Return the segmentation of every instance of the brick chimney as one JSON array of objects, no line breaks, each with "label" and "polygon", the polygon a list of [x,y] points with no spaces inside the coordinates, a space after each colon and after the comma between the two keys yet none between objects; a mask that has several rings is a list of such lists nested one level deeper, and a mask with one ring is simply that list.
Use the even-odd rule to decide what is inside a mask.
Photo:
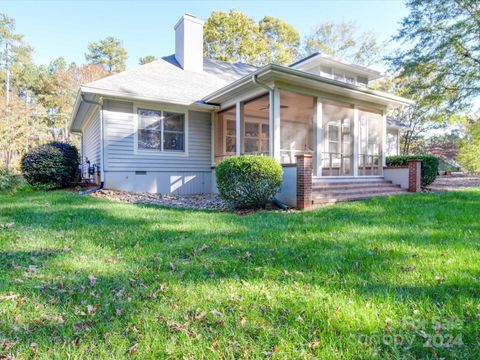
[{"label": "brick chimney", "polygon": [[184,70],[195,72],[203,72],[203,21],[189,14],[185,14],[180,19],[175,26],[175,58]]}]

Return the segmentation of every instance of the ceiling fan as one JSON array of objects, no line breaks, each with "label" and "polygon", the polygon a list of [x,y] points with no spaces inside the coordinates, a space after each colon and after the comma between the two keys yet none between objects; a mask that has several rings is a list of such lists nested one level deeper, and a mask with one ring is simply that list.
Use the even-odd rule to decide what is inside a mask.
[{"label": "ceiling fan", "polygon": [[[271,104],[268,104],[264,107],[258,109],[260,110],[264,110],[269,109],[269,105]],[[283,109],[289,108],[289,106],[285,105],[280,105],[280,108]]]}]

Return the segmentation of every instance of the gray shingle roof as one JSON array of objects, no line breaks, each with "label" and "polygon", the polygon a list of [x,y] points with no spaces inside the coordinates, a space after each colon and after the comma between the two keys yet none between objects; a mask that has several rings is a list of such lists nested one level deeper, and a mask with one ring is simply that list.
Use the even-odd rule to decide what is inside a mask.
[{"label": "gray shingle roof", "polygon": [[232,64],[216,60],[204,59],[204,69],[203,73],[184,71],[176,60],[174,55],[170,55],[159,60],[83,85],[81,89],[85,92],[91,90],[120,93],[137,97],[142,97],[180,104],[187,104],[200,103],[203,97],[256,70],[256,67],[241,63]]}]

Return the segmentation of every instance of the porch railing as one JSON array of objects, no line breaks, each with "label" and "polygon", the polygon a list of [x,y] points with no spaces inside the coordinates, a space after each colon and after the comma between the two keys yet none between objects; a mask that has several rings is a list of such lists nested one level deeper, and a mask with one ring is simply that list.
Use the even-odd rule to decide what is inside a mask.
[{"label": "porch railing", "polygon": [[334,152],[322,152],[322,175],[331,176],[344,176],[353,175],[352,168],[353,170],[353,154],[346,154]]},{"label": "porch railing", "polygon": [[288,163],[292,164],[296,162],[296,155],[307,154],[314,154],[314,151],[309,149],[304,150],[286,149],[281,149],[280,152],[281,162],[284,163]]},{"label": "porch railing", "polygon": [[381,155],[377,155],[359,154],[358,165],[358,174],[362,176],[377,175],[382,175],[382,159]]}]

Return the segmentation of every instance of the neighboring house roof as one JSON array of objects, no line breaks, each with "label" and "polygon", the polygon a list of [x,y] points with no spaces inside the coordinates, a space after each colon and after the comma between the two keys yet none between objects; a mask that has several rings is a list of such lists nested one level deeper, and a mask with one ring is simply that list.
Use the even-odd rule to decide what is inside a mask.
[{"label": "neighboring house roof", "polygon": [[409,127],[404,123],[398,120],[391,117],[387,117],[387,125],[393,127],[394,127],[405,129]]},{"label": "neighboring house roof", "polygon": [[196,72],[184,71],[176,60],[174,55],[170,55],[159,60],[140,66],[125,71],[81,86],[82,92],[94,93],[106,95],[117,95],[121,94],[137,98],[187,105],[200,103],[203,97],[258,69],[250,65],[239,63],[232,64],[216,60],[204,59],[204,72]]}]

